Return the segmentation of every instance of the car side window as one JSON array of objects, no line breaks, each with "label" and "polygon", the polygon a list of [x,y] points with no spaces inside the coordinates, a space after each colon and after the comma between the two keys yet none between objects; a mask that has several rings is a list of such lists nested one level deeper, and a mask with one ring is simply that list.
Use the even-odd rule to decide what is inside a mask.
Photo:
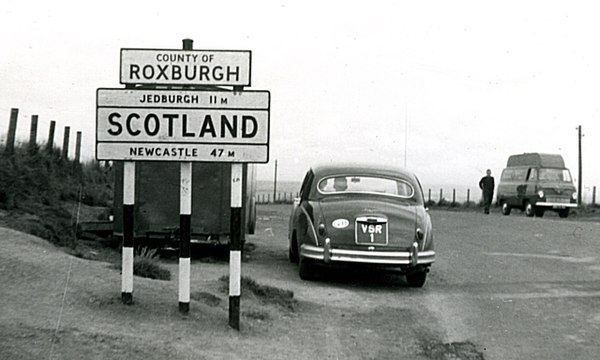
[{"label": "car side window", "polygon": [[529,174],[527,180],[530,181],[536,181],[537,179],[537,169],[533,168],[531,168],[529,172]]}]

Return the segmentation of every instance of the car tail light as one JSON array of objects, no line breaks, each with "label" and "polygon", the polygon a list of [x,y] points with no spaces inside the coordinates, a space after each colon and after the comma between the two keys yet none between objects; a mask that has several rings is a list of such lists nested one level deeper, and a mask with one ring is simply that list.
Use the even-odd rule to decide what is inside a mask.
[{"label": "car tail light", "polygon": [[417,240],[422,241],[424,237],[424,232],[419,228],[417,228],[416,231],[416,236]]},{"label": "car tail light", "polygon": [[320,224],[319,225],[317,230],[319,235],[319,236],[324,237],[326,234],[326,229],[324,224],[322,223]]}]

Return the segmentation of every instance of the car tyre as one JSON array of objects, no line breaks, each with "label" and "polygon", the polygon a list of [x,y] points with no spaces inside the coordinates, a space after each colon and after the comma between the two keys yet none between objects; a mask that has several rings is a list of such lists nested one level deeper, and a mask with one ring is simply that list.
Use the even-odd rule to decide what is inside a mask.
[{"label": "car tyre", "polygon": [[570,209],[568,208],[564,209],[562,209],[558,211],[558,214],[560,218],[567,218],[569,215]]},{"label": "car tyre", "polygon": [[534,205],[529,202],[526,202],[525,205],[525,213],[527,217],[533,217],[535,214],[535,210]]},{"label": "car tyre", "polygon": [[423,287],[426,281],[427,275],[428,274],[424,271],[414,271],[406,274],[406,280],[407,282],[410,287],[419,288]]},{"label": "car tyre", "polygon": [[310,261],[301,257],[299,257],[299,277],[303,280],[314,280],[316,277],[316,273],[314,267],[310,262]]},{"label": "car tyre", "polygon": [[298,263],[299,261],[299,257],[297,249],[298,249],[297,244],[297,242],[295,238],[295,234],[294,234],[290,245],[288,249],[289,257],[290,262],[294,263]]},{"label": "car tyre", "polygon": [[504,200],[501,204],[501,213],[506,216],[510,215],[511,211],[511,208]]}]

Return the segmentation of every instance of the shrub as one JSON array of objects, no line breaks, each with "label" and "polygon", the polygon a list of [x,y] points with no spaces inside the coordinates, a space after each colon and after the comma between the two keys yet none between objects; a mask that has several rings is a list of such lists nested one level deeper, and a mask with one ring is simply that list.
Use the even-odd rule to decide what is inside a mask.
[{"label": "shrub", "polygon": [[161,280],[171,280],[171,274],[169,270],[162,267],[159,262],[155,258],[143,256],[136,256],[134,260],[134,270],[133,268],[134,275],[147,278]]}]

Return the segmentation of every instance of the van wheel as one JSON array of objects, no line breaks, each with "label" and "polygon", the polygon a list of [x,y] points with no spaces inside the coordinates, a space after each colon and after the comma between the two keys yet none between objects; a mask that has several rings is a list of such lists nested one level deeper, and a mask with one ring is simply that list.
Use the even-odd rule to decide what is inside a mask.
[{"label": "van wheel", "polygon": [[567,218],[569,214],[569,210],[571,209],[567,208],[565,209],[559,210],[558,213],[559,217],[562,218]]},{"label": "van wheel", "polygon": [[501,205],[501,213],[506,216],[511,214],[511,208],[504,200]]},{"label": "van wheel", "polygon": [[525,204],[525,213],[527,217],[533,217],[535,214],[535,210],[534,205],[527,201]]},{"label": "van wheel", "polygon": [[537,207],[534,208],[535,216],[537,217],[541,217],[539,218],[543,217],[545,210],[545,209]]}]

